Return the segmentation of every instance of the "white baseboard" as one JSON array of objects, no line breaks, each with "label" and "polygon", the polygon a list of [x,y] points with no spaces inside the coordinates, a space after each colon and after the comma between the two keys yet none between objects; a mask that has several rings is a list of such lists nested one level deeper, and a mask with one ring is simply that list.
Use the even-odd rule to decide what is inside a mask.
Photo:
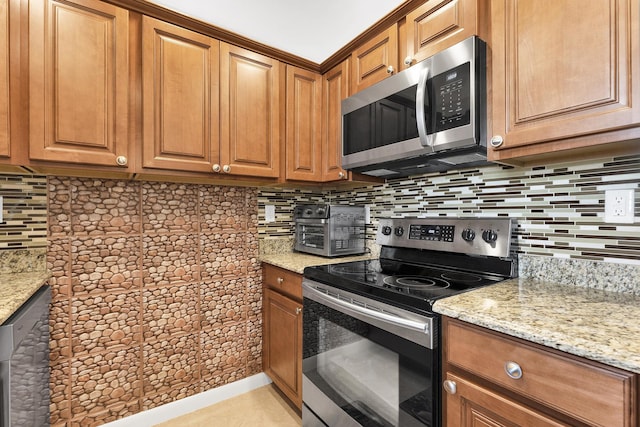
[{"label": "white baseboard", "polygon": [[105,424],[104,427],[149,427],[214,404],[269,384],[271,381],[265,373],[260,373],[244,379],[222,386],[173,402],[145,411]]}]

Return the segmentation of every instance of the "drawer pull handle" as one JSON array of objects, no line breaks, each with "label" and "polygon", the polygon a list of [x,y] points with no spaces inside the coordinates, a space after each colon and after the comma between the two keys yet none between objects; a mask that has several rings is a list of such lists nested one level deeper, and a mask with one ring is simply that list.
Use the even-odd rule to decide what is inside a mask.
[{"label": "drawer pull handle", "polygon": [[443,387],[447,393],[454,395],[457,391],[457,386],[455,382],[450,380],[445,380],[443,383]]},{"label": "drawer pull handle", "polygon": [[506,361],[504,368],[507,375],[511,378],[516,380],[522,378],[523,373],[521,368],[519,364],[515,362],[509,361],[507,363]]},{"label": "drawer pull handle", "polygon": [[282,277],[278,277],[277,279],[277,283],[280,284],[281,284],[285,281],[284,280]]}]

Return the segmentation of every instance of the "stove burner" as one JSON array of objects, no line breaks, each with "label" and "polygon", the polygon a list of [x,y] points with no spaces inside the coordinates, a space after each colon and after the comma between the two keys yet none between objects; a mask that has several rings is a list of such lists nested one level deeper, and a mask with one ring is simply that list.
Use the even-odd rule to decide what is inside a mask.
[{"label": "stove burner", "polygon": [[449,280],[454,282],[473,283],[479,282],[483,279],[481,277],[473,274],[456,272],[446,272],[441,275],[442,279]]},{"label": "stove burner", "polygon": [[386,285],[408,289],[416,289],[418,290],[427,288],[444,289],[449,287],[450,283],[444,280],[422,276],[391,276],[383,278]]}]

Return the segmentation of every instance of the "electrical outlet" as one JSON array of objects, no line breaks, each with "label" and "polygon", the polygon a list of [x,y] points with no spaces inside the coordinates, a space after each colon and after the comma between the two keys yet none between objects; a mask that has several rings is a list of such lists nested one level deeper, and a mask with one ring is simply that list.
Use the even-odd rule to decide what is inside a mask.
[{"label": "electrical outlet", "polygon": [[364,206],[365,210],[365,224],[369,224],[371,223],[370,210],[370,205],[366,205]]},{"label": "electrical outlet", "polygon": [[621,190],[605,190],[605,222],[610,223],[633,223],[634,221],[635,206],[634,199],[634,189],[623,189]]},{"label": "electrical outlet", "polygon": [[3,219],[3,196],[0,196],[0,222],[1,224],[4,220]]},{"label": "electrical outlet", "polygon": [[265,222],[274,222],[275,220],[275,205],[265,205]]}]

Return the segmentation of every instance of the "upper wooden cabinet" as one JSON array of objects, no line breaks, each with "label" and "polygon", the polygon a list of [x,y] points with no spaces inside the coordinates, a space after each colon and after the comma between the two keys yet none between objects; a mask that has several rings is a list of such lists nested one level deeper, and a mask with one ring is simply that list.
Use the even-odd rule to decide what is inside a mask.
[{"label": "upper wooden cabinet", "polygon": [[219,41],[197,33],[145,16],[142,22],[143,138],[142,166],[146,168],[157,168],[181,171],[206,172],[213,173],[212,166],[220,162],[219,143]]},{"label": "upper wooden cabinet", "polygon": [[478,24],[479,17],[478,4],[480,0],[428,0],[418,8],[407,14],[405,26],[406,30],[406,57],[402,58],[404,68],[411,66],[473,35],[477,35],[479,31]]},{"label": "upper wooden cabinet", "polygon": [[398,68],[398,27],[396,23],[385,30],[358,47],[351,53],[352,74],[351,81],[351,94],[356,93],[376,83],[397,72]]},{"label": "upper wooden cabinet", "polygon": [[640,5],[638,0],[581,1],[577,0],[500,0],[491,2],[492,44],[492,121],[489,136],[497,147],[489,149],[489,160],[499,161],[551,153],[556,157],[563,150],[590,146],[640,137],[640,50]]},{"label": "upper wooden cabinet", "polygon": [[280,105],[283,89],[280,84],[280,74],[284,65],[274,59],[252,52],[248,50],[221,42],[220,51],[220,68],[221,88],[220,93],[221,161],[223,173],[278,178],[280,171],[279,161],[281,140]]},{"label": "upper wooden cabinet", "polygon": [[29,135],[31,159],[64,162],[68,164],[85,164],[122,167],[128,163],[129,89],[128,61],[129,49],[128,45],[129,13],[125,10],[98,0],[70,0],[62,2],[51,0],[29,1]]},{"label": "upper wooden cabinet", "polygon": [[348,178],[348,174],[342,167],[342,126],[341,101],[349,96],[349,83],[350,59],[348,58],[333,68],[323,75],[322,90],[322,150],[323,156],[322,181],[334,181]]},{"label": "upper wooden cabinet", "polygon": [[9,0],[0,0],[0,158],[7,158],[11,155],[10,134],[9,89],[10,85],[9,80],[9,66],[10,62],[9,51]]},{"label": "upper wooden cabinet", "polygon": [[321,142],[322,86],[322,75],[292,66],[287,66],[286,83],[286,163],[285,176],[286,180],[322,181],[322,146]]}]

